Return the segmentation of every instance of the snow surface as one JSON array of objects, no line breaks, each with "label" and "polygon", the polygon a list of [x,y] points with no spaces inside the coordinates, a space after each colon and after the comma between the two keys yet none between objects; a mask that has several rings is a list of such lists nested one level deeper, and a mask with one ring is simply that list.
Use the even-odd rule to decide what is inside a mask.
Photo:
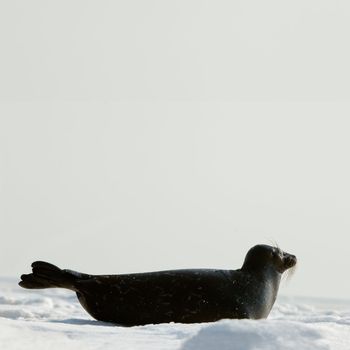
[{"label": "snow surface", "polygon": [[118,349],[146,350],[150,349],[207,350],[279,350],[283,349],[314,350],[350,350],[350,301],[328,301],[313,299],[295,299],[279,298],[268,320],[223,320],[215,323],[195,324],[165,324],[134,327],[121,327],[93,320],[82,308],[72,292],[58,289],[50,289],[35,291],[19,288],[15,279],[0,278],[0,349],[6,350],[33,349],[37,350]]}]

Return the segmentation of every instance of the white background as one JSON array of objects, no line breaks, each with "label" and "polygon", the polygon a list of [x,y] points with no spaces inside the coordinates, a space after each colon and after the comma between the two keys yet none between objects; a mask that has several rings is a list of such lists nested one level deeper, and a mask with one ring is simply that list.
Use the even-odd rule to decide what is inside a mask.
[{"label": "white background", "polygon": [[282,294],[346,298],[350,293],[349,273],[350,227],[349,105],[350,79],[349,58],[350,6],[347,1],[145,1],[20,1],[0,2],[0,210],[0,275],[16,275],[29,271],[29,264],[36,259],[47,260],[60,266],[92,273],[117,273],[192,267],[239,268],[247,250],[255,244],[277,242],[281,248],[298,256],[299,266],[293,279],[283,286]]}]

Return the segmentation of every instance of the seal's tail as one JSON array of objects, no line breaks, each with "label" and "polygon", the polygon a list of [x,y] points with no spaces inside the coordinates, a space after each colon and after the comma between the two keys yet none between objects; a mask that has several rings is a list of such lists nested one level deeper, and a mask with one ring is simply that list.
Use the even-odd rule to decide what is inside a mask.
[{"label": "seal's tail", "polygon": [[61,269],[54,265],[46,262],[41,261],[37,261],[32,263],[32,274],[23,274],[19,283],[20,286],[24,288],[30,289],[59,288],[65,288],[73,290],[76,290],[75,283],[80,280],[90,278],[90,275],[85,274],[69,270],[65,270]]}]

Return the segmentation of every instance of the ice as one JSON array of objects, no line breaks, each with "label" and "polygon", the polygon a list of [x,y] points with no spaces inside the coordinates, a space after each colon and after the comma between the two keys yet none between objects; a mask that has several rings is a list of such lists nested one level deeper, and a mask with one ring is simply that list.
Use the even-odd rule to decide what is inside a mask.
[{"label": "ice", "polygon": [[194,324],[165,324],[134,327],[122,327],[94,320],[83,310],[73,292],[57,289],[35,290],[25,290],[17,286],[17,280],[0,278],[0,349],[9,350],[21,349],[32,350],[82,350],[112,349],[155,350],[213,350],[296,350],[350,350],[350,301],[335,300],[331,301],[309,298],[279,298],[268,319],[256,321],[252,320],[223,320],[214,323]]}]

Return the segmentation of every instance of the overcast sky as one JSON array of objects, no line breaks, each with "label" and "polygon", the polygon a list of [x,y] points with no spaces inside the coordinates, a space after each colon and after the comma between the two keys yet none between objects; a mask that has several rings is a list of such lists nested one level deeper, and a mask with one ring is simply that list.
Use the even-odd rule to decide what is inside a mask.
[{"label": "overcast sky", "polygon": [[28,271],[32,260],[47,260],[60,266],[92,273],[118,273],[194,267],[239,268],[247,250],[255,244],[277,242],[285,251],[298,255],[299,265],[293,279],[282,287],[282,294],[348,298],[350,294],[349,269],[350,239],[350,137],[350,47],[350,6],[348,1],[191,1],[11,1],[0,2],[0,210],[0,275],[16,276]]}]

